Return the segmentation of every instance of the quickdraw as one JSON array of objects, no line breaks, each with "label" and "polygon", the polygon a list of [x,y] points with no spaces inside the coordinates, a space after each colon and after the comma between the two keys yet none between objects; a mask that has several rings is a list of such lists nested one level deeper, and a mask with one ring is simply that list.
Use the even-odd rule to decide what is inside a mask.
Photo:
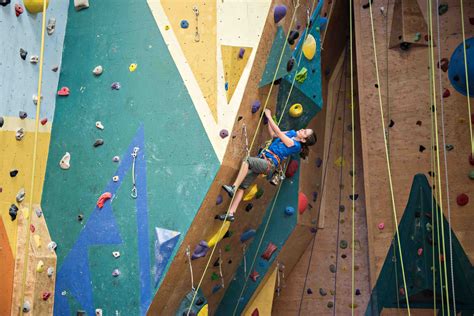
[{"label": "quickdraw", "polygon": [[132,184],[131,197],[134,199],[138,198],[137,197],[136,176],[135,175],[135,165],[137,156],[139,149],[139,147],[134,147],[134,148],[131,155],[133,159],[132,166]]},{"label": "quickdraw", "polygon": [[199,22],[198,20],[199,14],[199,10],[197,5],[196,4],[193,8],[193,10],[195,17],[196,24],[195,29],[195,33],[194,40],[195,42],[199,42],[200,40],[199,30],[198,26]]}]

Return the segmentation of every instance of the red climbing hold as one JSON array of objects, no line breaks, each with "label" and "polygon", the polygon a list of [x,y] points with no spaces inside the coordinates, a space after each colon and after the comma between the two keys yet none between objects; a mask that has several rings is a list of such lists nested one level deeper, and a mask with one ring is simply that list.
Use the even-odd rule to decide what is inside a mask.
[{"label": "red climbing hold", "polygon": [[471,124],[474,124],[474,113],[472,113],[471,116]]},{"label": "red climbing hold", "polygon": [[443,98],[447,98],[450,96],[450,92],[449,89],[445,89],[443,93]]},{"label": "red climbing hold", "polygon": [[459,206],[463,206],[467,205],[469,201],[469,196],[464,193],[462,193],[457,196],[456,201]]},{"label": "red climbing hold", "polygon": [[15,4],[15,13],[18,18],[24,11],[23,7],[19,4]]},{"label": "red climbing hold", "polygon": [[440,67],[443,72],[447,72],[449,67],[449,60],[447,58],[443,58],[438,62],[437,66],[439,69]]},{"label": "red climbing hold", "polygon": [[266,260],[268,261],[276,250],[277,250],[277,246],[274,244],[270,242],[267,247],[262,256],[261,257]]},{"label": "red climbing hold", "polygon": [[423,248],[419,248],[417,251],[418,256],[421,256],[423,253]]},{"label": "red climbing hold", "polygon": [[251,316],[259,316],[259,312],[258,308],[254,308],[256,309],[252,312]]},{"label": "red climbing hold", "polygon": [[45,302],[46,301],[50,298],[51,294],[50,292],[45,292],[42,294],[42,298]]},{"label": "red climbing hold", "polygon": [[470,24],[473,25],[474,25],[474,17],[470,17],[469,20]]},{"label": "red climbing hold", "polygon": [[111,199],[112,195],[110,192],[104,192],[99,198],[97,202],[97,205],[101,210],[104,205],[104,204],[107,200]]},{"label": "red climbing hold", "polygon": [[35,226],[32,224],[30,224],[30,229],[31,233],[34,233],[35,231]]},{"label": "red climbing hold", "polygon": [[56,93],[60,96],[68,96],[70,92],[70,91],[68,87],[63,87]]},{"label": "red climbing hold", "polygon": [[292,178],[297,171],[299,165],[297,160],[291,160],[290,163],[289,163],[285,173],[286,178]]},{"label": "red climbing hold", "polygon": [[308,199],[306,195],[302,192],[299,192],[298,199],[298,208],[299,214],[303,214],[306,210],[308,207]]},{"label": "red climbing hold", "polygon": [[258,272],[255,270],[248,276],[255,282],[256,282],[257,278],[260,276]]},{"label": "red climbing hold", "polygon": [[43,125],[46,125],[48,121],[48,120],[49,119],[45,118],[41,120],[41,124]]},{"label": "red climbing hold", "polygon": [[469,157],[469,161],[470,165],[473,165],[474,167],[474,158],[472,154],[472,152]]}]

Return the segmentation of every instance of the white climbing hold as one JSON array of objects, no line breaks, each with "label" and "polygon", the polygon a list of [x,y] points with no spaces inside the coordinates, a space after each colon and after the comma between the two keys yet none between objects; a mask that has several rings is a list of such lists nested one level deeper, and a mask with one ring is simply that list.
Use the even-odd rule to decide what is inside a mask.
[{"label": "white climbing hold", "polygon": [[119,162],[120,161],[120,157],[118,156],[114,156],[113,158],[113,162]]},{"label": "white climbing hold", "polygon": [[56,19],[54,18],[50,18],[48,21],[47,29],[47,33],[48,35],[52,35],[54,33],[56,24]]},{"label": "white climbing hold", "polygon": [[69,152],[66,152],[64,156],[62,158],[59,164],[61,169],[66,170],[68,170],[70,167],[70,162],[71,156]]},{"label": "white climbing hold", "polygon": [[36,55],[34,55],[30,57],[30,63],[35,64],[37,64],[39,61],[39,57]]},{"label": "white climbing hold", "polygon": [[67,295],[67,291],[63,290],[61,293],[62,296],[66,296]]},{"label": "white climbing hold", "polygon": [[97,121],[95,124],[96,128],[99,128],[97,129],[103,130],[104,128],[104,127],[101,121]]},{"label": "white climbing hold", "polygon": [[41,217],[43,213],[41,209],[40,208],[36,208],[35,210],[35,214],[36,212],[37,217]]},{"label": "white climbing hold", "polygon": [[118,182],[119,180],[119,176],[114,176],[113,179],[114,182]]},{"label": "white climbing hold", "polygon": [[16,140],[21,141],[23,138],[25,134],[24,129],[22,128],[18,128],[20,129],[17,129],[15,136]]},{"label": "white climbing hold", "polygon": [[97,66],[92,70],[94,71],[92,71],[94,75],[99,76],[103,73],[103,68],[100,64],[99,66]]},{"label": "white climbing hold", "polygon": [[25,189],[23,188],[21,188],[18,192],[16,196],[16,200],[19,204],[20,203],[25,199]]},{"label": "white climbing hold", "polygon": [[115,251],[113,253],[112,251],[112,255],[115,257],[113,258],[119,258],[120,256],[120,252],[119,251]]},{"label": "white climbing hold", "polygon": [[114,277],[118,277],[121,273],[119,269],[114,269],[112,273],[113,278]]},{"label": "white climbing hold", "polygon": [[[38,97],[37,95],[33,95],[32,98],[34,105],[37,105],[38,103]],[[43,96],[41,96],[41,100],[43,100]]]},{"label": "white climbing hold", "polygon": [[53,267],[49,267],[47,270],[47,273],[48,277],[52,277],[54,273],[54,269]]},{"label": "white climbing hold", "polygon": [[74,4],[76,11],[79,11],[83,9],[87,9],[89,6],[89,1],[87,0],[74,0]]},{"label": "white climbing hold", "polygon": [[103,312],[102,309],[96,309],[95,311],[95,315],[98,316],[103,316]]},{"label": "white climbing hold", "polygon": [[52,241],[48,244],[48,248],[50,251],[54,251],[57,247],[57,246],[56,242]]},{"label": "white climbing hold", "polygon": [[23,313],[27,313],[30,312],[31,308],[31,303],[30,305],[29,301],[25,301],[23,304],[23,308],[22,309]]}]

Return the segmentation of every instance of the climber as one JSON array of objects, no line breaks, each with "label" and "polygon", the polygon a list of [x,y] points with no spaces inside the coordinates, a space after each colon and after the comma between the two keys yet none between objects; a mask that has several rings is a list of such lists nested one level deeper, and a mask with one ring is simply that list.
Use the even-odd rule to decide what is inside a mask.
[{"label": "climber", "polygon": [[[305,159],[309,152],[308,146],[313,146],[316,142],[316,135],[312,129],[303,129],[296,131],[292,130],[288,131],[281,131],[277,124],[273,121],[270,109],[266,109],[264,113],[268,120],[268,130],[273,140],[269,146],[261,151],[257,157],[247,157],[243,162],[236,178],[232,185],[222,185],[223,189],[227,192],[230,197],[236,196],[231,204],[227,218],[228,221],[234,221],[234,215],[243,196],[244,190],[249,187],[259,174],[272,175],[278,167],[282,161],[292,154],[299,153],[301,158]],[[226,214],[217,215],[217,219],[221,220],[225,219]]]}]

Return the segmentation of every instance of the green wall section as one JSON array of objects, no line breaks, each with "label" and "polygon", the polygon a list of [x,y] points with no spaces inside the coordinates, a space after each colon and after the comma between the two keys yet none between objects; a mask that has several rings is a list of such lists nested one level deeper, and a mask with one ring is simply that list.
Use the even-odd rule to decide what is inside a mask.
[{"label": "green wall section", "polygon": [[[117,155],[122,157],[142,125],[144,130],[144,152],[146,163],[146,192],[138,192],[147,196],[150,263],[150,272],[154,263],[155,226],[177,231],[184,237],[220,165],[182,80],[157,27],[145,0],[93,1],[89,9],[76,12],[70,3],[59,88],[66,85],[71,91],[70,96],[57,98],[42,204],[52,239],[57,242],[58,272],[93,212],[98,198],[117,171],[118,165],[111,159]],[[136,201],[131,198],[132,177],[129,171],[113,199],[113,214],[117,222],[122,244],[89,246],[88,259],[93,291],[93,306],[104,309],[105,315],[113,315],[117,309],[121,315],[140,315],[139,281],[140,275],[137,230]],[[60,170],[59,161],[66,151],[71,153],[71,169]],[[91,72],[97,64],[104,66],[104,73],[98,78]],[[80,307],[74,297],[68,297],[72,314]],[[117,91],[111,89],[112,82],[120,82],[122,88]],[[99,137],[106,143],[94,149],[93,144]],[[138,63],[137,71],[130,73],[128,67],[132,63]],[[95,121],[101,121],[106,128],[101,131],[95,127]],[[121,275],[115,279],[111,274],[114,268],[120,269]],[[111,251],[120,251],[121,257],[115,260]],[[79,214],[85,215],[82,223],[76,219]],[[153,293],[157,290],[150,284],[150,289]]]},{"label": "green wall section", "polygon": [[[433,298],[435,291],[437,300],[436,306],[440,314],[447,313],[446,294],[444,287],[448,287],[451,311],[453,315],[453,306],[452,283],[450,265],[449,225],[444,216],[442,220],[444,228],[446,253],[444,257],[447,267],[448,282],[444,281],[442,290],[440,273],[444,273],[444,263],[440,268],[439,259],[440,253],[443,254],[440,220],[436,221],[436,215],[432,215],[440,212],[425,175],[419,174],[414,178],[408,203],[399,225],[400,242],[403,258],[410,309],[425,308],[432,309],[434,305]],[[406,308],[406,300],[403,294],[403,282],[398,247],[395,235],[374,289],[365,315],[379,315],[383,308]],[[453,231],[452,234],[454,284],[457,312],[462,312],[462,315],[472,315],[474,311],[474,269]],[[444,313],[442,313],[442,307],[441,298],[444,294]],[[433,267],[436,273],[433,279]]]}]

